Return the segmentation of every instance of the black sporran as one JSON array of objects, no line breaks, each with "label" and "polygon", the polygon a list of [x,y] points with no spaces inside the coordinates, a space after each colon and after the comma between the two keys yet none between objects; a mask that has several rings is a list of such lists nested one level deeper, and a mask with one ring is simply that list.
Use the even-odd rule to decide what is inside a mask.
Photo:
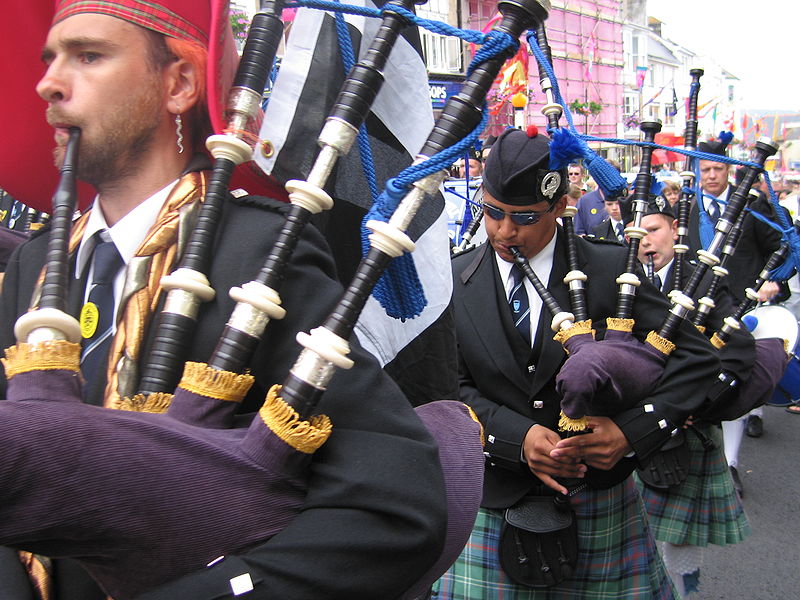
[{"label": "black sporran", "polygon": [[659,451],[655,452],[646,465],[639,469],[637,473],[642,482],[650,488],[663,491],[681,484],[687,477],[690,459],[688,446],[683,432],[679,431],[677,435],[673,436]]},{"label": "black sporran", "polygon": [[578,552],[577,529],[575,515],[567,500],[561,502],[552,496],[526,496],[515,505],[505,511],[503,527],[500,538],[499,557],[501,567],[511,580],[520,585],[537,588],[551,587],[568,579],[574,574]]}]

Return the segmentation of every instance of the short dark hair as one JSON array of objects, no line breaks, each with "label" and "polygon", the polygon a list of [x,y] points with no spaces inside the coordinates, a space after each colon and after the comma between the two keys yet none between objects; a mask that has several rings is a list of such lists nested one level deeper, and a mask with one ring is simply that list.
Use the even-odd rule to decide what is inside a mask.
[{"label": "short dark hair", "polygon": [[148,40],[147,49],[147,58],[148,64],[153,71],[159,71],[172,62],[176,62],[177,58],[168,48],[165,35],[147,28],[143,27],[141,28]]}]

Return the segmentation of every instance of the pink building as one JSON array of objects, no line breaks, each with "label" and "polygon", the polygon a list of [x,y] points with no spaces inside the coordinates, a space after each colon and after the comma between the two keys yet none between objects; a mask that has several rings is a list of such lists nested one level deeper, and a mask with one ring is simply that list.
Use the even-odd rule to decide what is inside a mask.
[{"label": "pink building", "polygon": [[[564,98],[568,105],[578,103],[583,114],[572,111],[575,125],[579,132],[602,137],[616,137],[622,117],[623,92],[622,77],[624,63],[621,4],[621,0],[552,0],[553,7],[545,25],[553,56],[554,68]],[[540,111],[545,99],[540,87],[535,58],[531,55],[528,66],[528,103],[524,109],[524,124],[544,127],[546,122]],[[466,26],[473,29],[482,29],[496,11],[496,1],[482,0],[469,0],[469,21]],[[495,108],[499,110],[492,119],[487,133],[497,134],[507,126],[514,124],[514,108],[501,96],[495,98]]]}]

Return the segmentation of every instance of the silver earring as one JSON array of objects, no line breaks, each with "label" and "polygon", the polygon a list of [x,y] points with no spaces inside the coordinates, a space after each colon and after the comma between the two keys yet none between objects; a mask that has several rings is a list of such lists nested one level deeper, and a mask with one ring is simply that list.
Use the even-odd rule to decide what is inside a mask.
[{"label": "silver earring", "polygon": [[179,154],[182,154],[184,151],[183,141],[182,126],[182,119],[180,113],[175,116],[176,133],[178,150]]}]

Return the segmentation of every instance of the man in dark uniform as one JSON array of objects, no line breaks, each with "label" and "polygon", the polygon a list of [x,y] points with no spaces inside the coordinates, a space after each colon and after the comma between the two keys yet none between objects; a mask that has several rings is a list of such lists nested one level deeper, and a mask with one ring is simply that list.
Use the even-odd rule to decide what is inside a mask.
[{"label": "man in dark uniform", "polygon": [[[734,253],[729,260],[729,288],[736,305],[745,300],[744,290],[753,283],[769,257],[780,246],[781,238],[780,232],[748,213],[744,218],[741,234]],[[736,189],[730,184],[730,166],[725,163],[708,160],[700,160],[701,185],[704,207],[710,218],[712,227],[725,208],[725,204]],[[694,257],[697,250],[703,248],[700,237],[700,211],[695,203],[690,211],[689,230],[690,257]],[[761,197],[749,204],[750,208],[777,223],[773,207],[766,198]],[[721,156],[726,156],[727,144],[718,140],[698,143],[698,151]],[[777,283],[767,282],[760,292],[763,301],[767,301],[775,297],[779,290]]]},{"label": "man in dark uniform", "polygon": [[[728,284],[735,306],[746,300],[745,289],[752,285],[771,254],[780,247],[781,233],[749,213],[744,218],[740,236],[734,252],[728,262]],[[730,185],[730,165],[710,160],[700,160],[700,168],[703,205],[710,218],[712,226],[724,210],[724,204],[736,189]],[[723,424],[726,452],[734,476],[738,481],[738,451],[749,420],[747,416]],[[700,211],[696,202],[690,211],[689,232],[690,256],[695,256],[696,251],[702,248],[700,233]],[[750,203],[749,207],[772,221],[778,222],[774,210],[767,198],[762,196]],[[698,143],[698,151],[726,156],[727,143],[723,139]],[[758,290],[760,301],[767,302],[777,297],[781,288],[779,283],[768,281]],[[755,438],[762,434],[762,422],[758,408],[752,429]]]},{"label": "man in dark uniform", "polygon": [[[78,175],[99,192],[92,209],[74,225],[72,241],[72,289],[69,303],[75,317],[84,303],[94,267],[93,249],[102,242],[112,242],[121,258],[114,279],[116,309],[115,348],[148,348],[152,317],[164,302],[158,279],[172,268],[178,240],[186,237],[186,219],[202,198],[208,176],[208,159],[193,155],[207,135],[206,83],[201,74],[206,68],[206,50],[216,31],[230,33],[223,4],[185,0],[96,2],[68,0],[60,1],[41,55],[47,68],[36,90],[47,103],[47,119],[55,129],[57,161],[62,158],[69,125],[82,129]],[[300,514],[277,536],[238,556],[230,556],[188,578],[168,598],[233,598],[231,579],[246,573],[254,588],[248,598],[396,597],[411,586],[438,557],[446,525],[444,486],[435,444],[397,387],[355,340],[351,340],[354,369],[337,371],[318,409],[331,417],[335,431],[323,449],[312,459],[309,492]],[[246,412],[260,405],[269,386],[283,381],[299,352],[294,335],[320,325],[343,293],[336,280],[332,259],[320,234],[310,227],[302,234],[280,290],[287,317],[271,324],[249,367],[257,380],[242,407]],[[265,197],[230,197],[224,206],[208,278],[217,296],[201,306],[189,359],[203,361],[208,359],[234,306],[226,291],[255,278],[285,219],[286,204]],[[6,348],[14,343],[13,324],[27,308],[44,260],[48,236],[44,234],[21,246],[10,261],[2,300],[0,340]],[[53,600],[106,598],[104,594],[63,561],[56,561]],[[89,402],[103,403],[106,376],[102,369],[89,383]],[[380,402],[380,411],[368,407],[373,399]]]},{"label": "man in dark uniform", "polygon": [[[681,465],[686,478],[678,484],[667,487],[662,485],[653,487],[643,484],[640,488],[655,538],[664,543],[663,552],[665,564],[681,597],[698,588],[703,548],[709,544],[727,545],[740,542],[751,532],[727,464],[722,446],[722,436],[718,426],[696,419],[693,428],[685,433],[688,461]],[[667,296],[674,288],[674,244],[677,239],[677,225],[672,208],[666,198],[661,195],[650,198],[640,224],[648,233],[641,239],[638,256],[643,265],[652,259],[654,284]],[[749,378],[756,357],[755,341],[749,332],[743,329],[734,333],[725,345],[719,350],[722,372],[728,384],[736,380],[739,387]],[[722,327],[724,318],[732,314],[734,307],[724,280],[714,298],[715,306],[704,325],[708,338]],[[630,200],[622,203],[623,220],[627,225],[633,222]],[[683,280],[677,288],[682,290],[691,275],[693,264],[687,262],[682,270]],[[700,293],[707,289],[713,275],[709,268],[699,287]],[[704,446],[702,441],[711,440],[712,444]],[[659,479],[651,476],[645,482]]]},{"label": "man in dark uniform", "polygon": [[[518,280],[510,248],[517,247],[564,310],[569,306],[568,288],[562,281],[568,270],[564,233],[555,221],[565,206],[566,172],[548,169],[549,143],[545,136],[529,137],[521,131],[508,130],[497,141],[484,170],[484,221],[489,242],[454,259],[454,302],[459,350],[460,398],[474,409],[485,428],[487,458],[482,506],[471,538],[460,558],[434,588],[434,598],[487,599],[505,595],[518,598],[583,597],[639,595],[650,598],[672,598],[672,591],[646,524],[630,474],[637,461],[644,461],[663,444],[703,400],[705,389],[719,366],[711,347],[689,323],[682,324],[664,372],[655,389],[635,406],[611,417],[589,416],[592,433],[562,440],[557,430],[560,405],[555,378],[567,356],[548,328],[551,317],[527,281]],[[577,516],[579,556],[574,576],[550,589],[529,589],[511,582],[500,568],[496,551],[505,508],[516,505],[527,494],[567,492],[563,479],[584,479],[591,487],[570,497]],[[615,313],[616,277],[625,270],[626,252],[620,245],[576,239],[580,268],[587,276],[588,311],[599,340],[605,335],[605,318]],[[634,333],[639,339],[660,325],[669,307],[657,290],[646,281],[638,288],[634,309]],[[592,484],[602,476],[608,489],[593,489]],[[517,297],[525,288],[527,301]]]}]

